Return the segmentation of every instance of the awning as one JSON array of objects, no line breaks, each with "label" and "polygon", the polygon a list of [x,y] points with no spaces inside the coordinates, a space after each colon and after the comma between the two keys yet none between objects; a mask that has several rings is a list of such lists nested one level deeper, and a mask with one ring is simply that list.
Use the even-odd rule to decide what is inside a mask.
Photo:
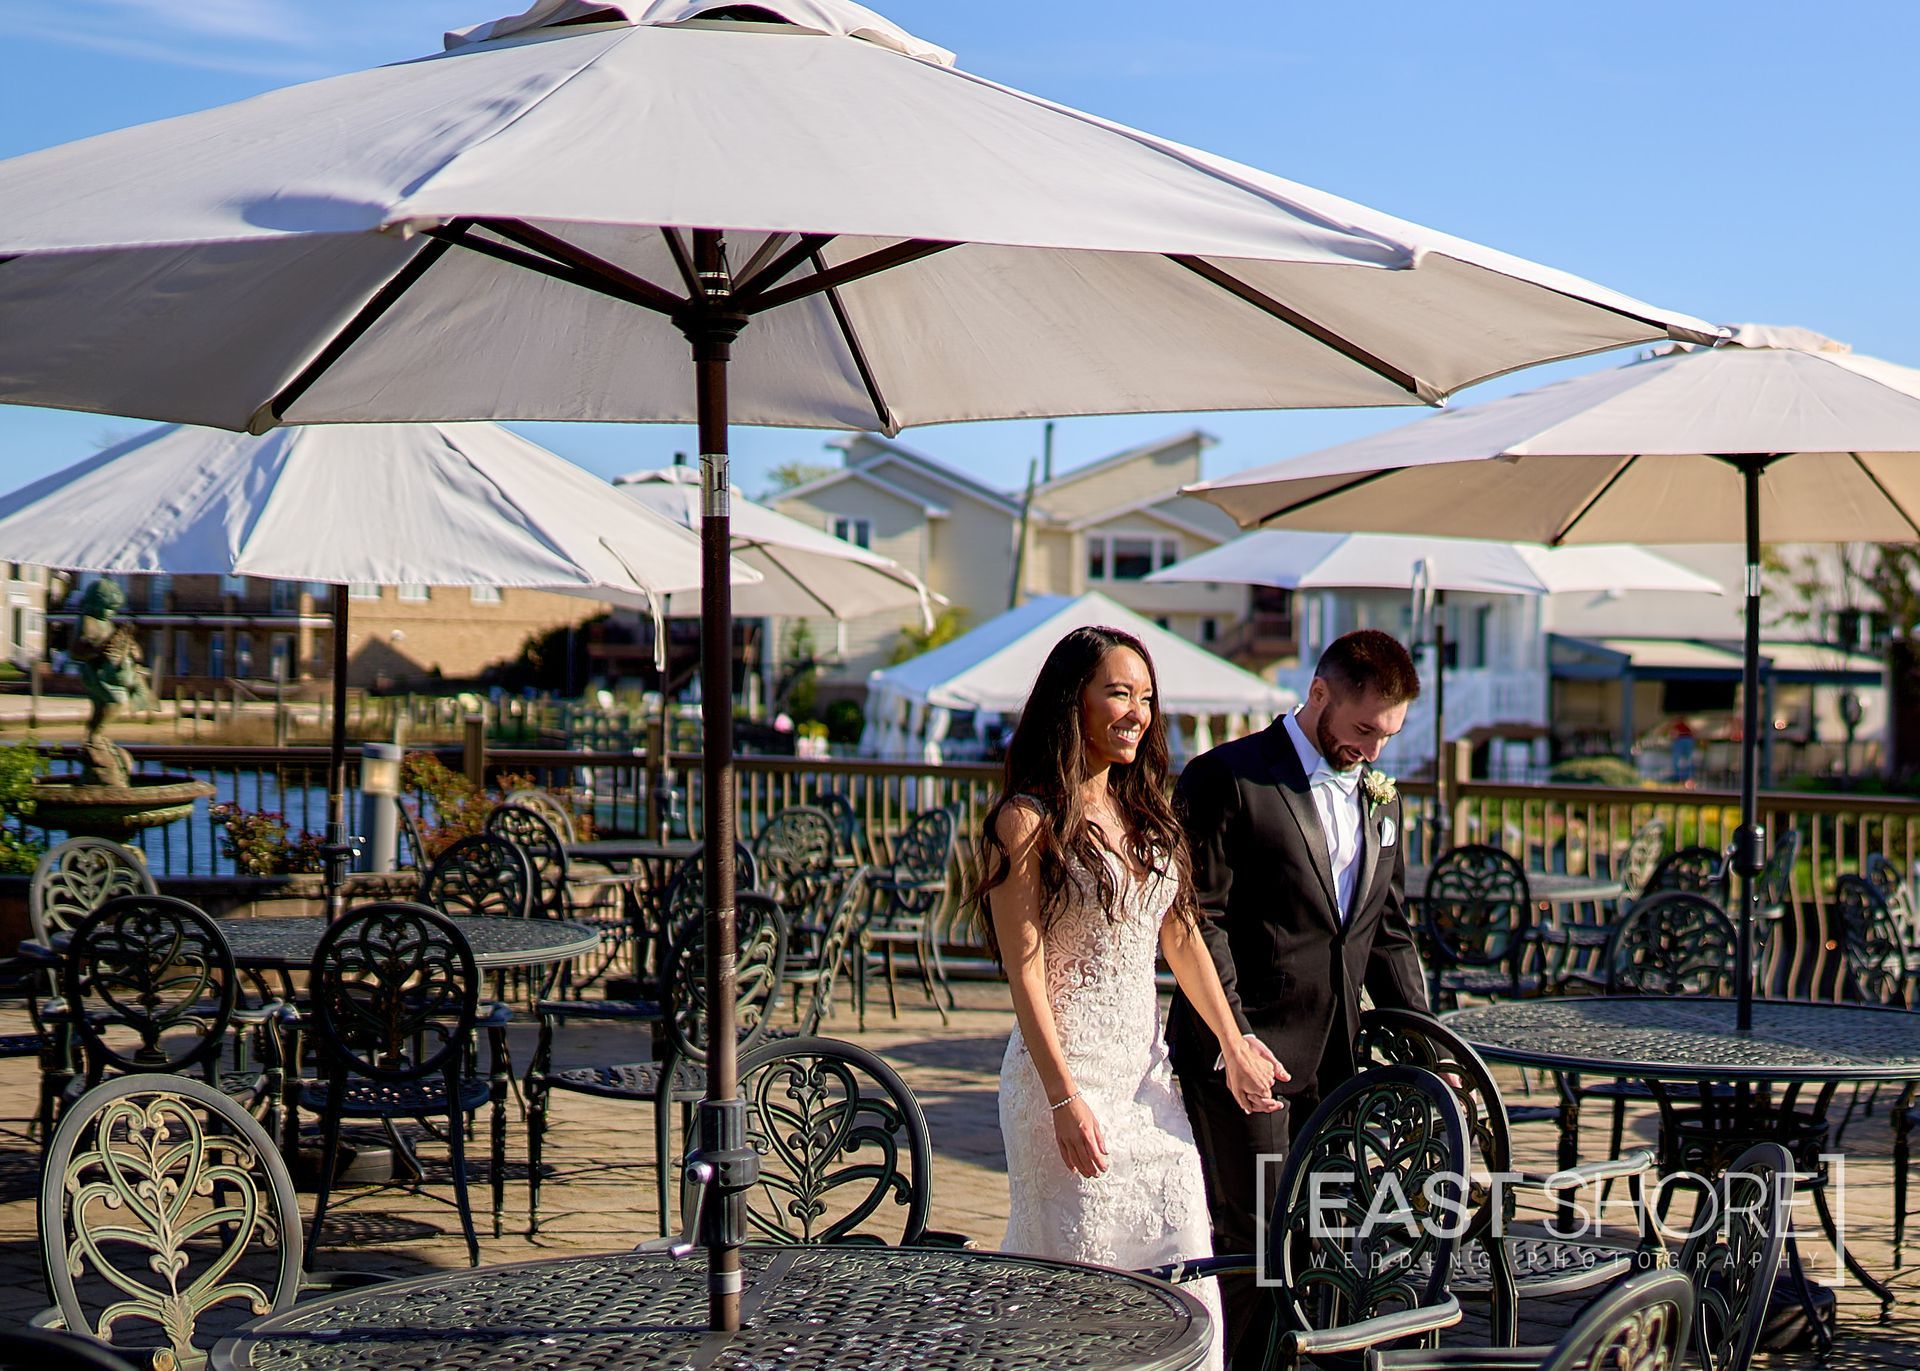
[{"label": "awning", "polygon": [[[1630,676],[1642,680],[1724,680],[1736,682],[1741,678],[1741,645],[1735,640],[1676,638],[1587,638],[1549,634],[1549,669],[1556,679],[1608,680]],[[1884,664],[1874,656],[1811,643],[1762,641],[1761,672],[1786,684],[1877,684],[1882,678]]]}]

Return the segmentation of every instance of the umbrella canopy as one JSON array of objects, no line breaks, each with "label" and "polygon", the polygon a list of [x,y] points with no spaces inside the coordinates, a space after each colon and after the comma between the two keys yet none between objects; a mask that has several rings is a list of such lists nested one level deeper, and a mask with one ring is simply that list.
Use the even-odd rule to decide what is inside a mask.
[{"label": "umbrella canopy", "polygon": [[[733,599],[735,614],[750,616],[824,616],[842,620],[889,611],[917,609],[924,625],[932,625],[931,601],[945,599],[930,592],[917,576],[897,562],[735,494],[731,494],[731,543],[736,559],[761,574],[758,584],[736,587]],[[637,472],[615,478],[614,484],[645,507],[695,533],[701,528],[701,473],[689,467],[677,466]],[[698,600],[683,595],[669,603],[668,614],[698,614]]]},{"label": "umbrella canopy", "polygon": [[[939,420],[1186,409],[1422,403],[1514,367],[1658,337],[1707,338],[1709,327],[1588,283],[985,81],[844,0],[589,5],[542,0],[520,17],[451,36],[444,55],[330,79],[0,163],[0,400],[263,430],[281,423],[509,418],[696,420],[703,480],[703,678],[730,679],[728,429],[731,422],[888,430]],[[706,710],[703,753],[711,1052],[693,1176],[751,1185],[732,1036],[735,807],[729,710]],[[718,1202],[705,1209],[714,1326],[739,1327],[741,1207]]]},{"label": "umbrella canopy", "polygon": [[[734,309],[754,319],[733,345],[728,410],[734,422],[886,430],[948,420],[1134,411],[1418,404],[1515,367],[1670,335],[1701,338],[1708,326],[1547,268],[1021,93],[874,40],[843,4],[795,6],[796,27],[700,19],[714,5],[590,6],[606,22],[557,27],[576,7],[541,4],[490,41],[460,40],[444,55],[322,80],[0,163],[0,400],[260,430],[278,423],[486,418],[685,421],[696,417],[675,296],[693,279],[690,244],[663,228],[724,227]],[[817,31],[838,13],[859,36]],[[530,347],[527,320],[547,321]]]},{"label": "umbrella canopy", "polygon": [[1168,631],[1101,594],[1094,592],[1077,597],[1038,596],[941,646],[869,677],[869,692],[950,709],[979,709],[1008,714],[1022,709],[1045,658],[1063,636],[1077,627],[1109,625],[1133,634],[1145,644],[1153,658],[1160,694],[1158,706],[1166,714],[1273,714],[1291,703],[1290,693]]},{"label": "umbrella canopy", "polygon": [[1148,575],[1147,581],[1227,583],[1273,586],[1292,590],[1346,588],[1410,589],[1419,584],[1440,592],[1535,595],[1566,592],[1667,590],[1722,594],[1720,583],[1644,549],[1624,545],[1557,549],[1473,540],[1393,535],[1320,533],[1262,528]]},{"label": "umbrella canopy", "polygon": [[1751,1026],[1751,938],[1765,845],[1757,804],[1761,541],[1908,540],[1920,537],[1920,372],[1850,353],[1848,347],[1803,330],[1747,325],[1733,329],[1727,346],[1678,350],[1198,486],[1186,492],[1218,503],[1244,525],[1440,533],[1471,532],[1547,543],[1744,541],[1746,553],[1741,822],[1734,849],[1734,866],[1742,874],[1739,1022]]},{"label": "umbrella canopy", "polygon": [[[281,429],[260,437],[179,426],[152,428],[0,498],[0,549],[12,560],[107,573],[226,574],[319,582],[521,587],[571,592],[630,606],[652,606],[701,582],[700,544],[686,528],[635,502],[617,499],[608,483],[501,426],[470,423],[318,426]],[[735,579],[756,583],[759,573],[736,565]]]}]

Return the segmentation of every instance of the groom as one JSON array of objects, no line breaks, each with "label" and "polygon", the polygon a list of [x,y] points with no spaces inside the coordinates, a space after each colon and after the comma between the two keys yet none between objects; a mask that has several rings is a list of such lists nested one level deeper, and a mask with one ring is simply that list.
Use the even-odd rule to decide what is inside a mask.
[{"label": "groom", "polygon": [[[1177,991],[1166,1027],[1171,1054],[1205,1170],[1216,1254],[1257,1251],[1256,1195],[1273,1202],[1293,1120],[1303,1125],[1324,1094],[1354,1073],[1353,1046],[1364,988],[1376,1006],[1427,1010],[1426,980],[1405,906],[1402,806],[1385,775],[1368,770],[1387,740],[1399,731],[1420,685],[1412,660],[1400,642],[1380,630],[1359,630],[1336,639],[1320,657],[1306,703],[1262,732],[1227,743],[1189,762],[1177,785],[1176,804],[1188,836],[1204,934],[1239,1029],[1265,1043],[1289,1074],[1277,1087],[1289,1107],[1268,1114],[1245,1114],[1226,1087],[1217,1039]],[[1272,1304],[1249,1275],[1222,1279],[1229,1365],[1256,1366],[1266,1343]],[[1256,1188],[1256,1168],[1266,1169],[1264,1192]]]}]

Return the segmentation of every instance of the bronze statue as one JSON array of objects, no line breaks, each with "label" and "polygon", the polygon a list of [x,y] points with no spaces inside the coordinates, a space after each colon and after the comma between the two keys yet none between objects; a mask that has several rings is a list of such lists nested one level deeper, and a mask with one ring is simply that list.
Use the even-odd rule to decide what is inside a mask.
[{"label": "bronze statue", "polygon": [[140,710],[152,708],[149,678],[142,667],[140,650],[132,627],[115,621],[115,616],[125,603],[125,592],[112,580],[101,578],[90,583],[81,602],[79,622],[68,653],[76,664],[83,684],[93,704],[82,754],[82,784],[124,787],[129,784],[129,762],[126,754],[106,737],[108,725],[127,705]]}]

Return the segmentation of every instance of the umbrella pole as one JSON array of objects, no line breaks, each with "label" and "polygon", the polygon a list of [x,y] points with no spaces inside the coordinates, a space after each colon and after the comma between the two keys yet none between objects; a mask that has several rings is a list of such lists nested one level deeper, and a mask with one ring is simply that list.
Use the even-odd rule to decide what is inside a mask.
[{"label": "umbrella pole", "polygon": [[702,494],[701,655],[703,680],[703,822],[706,930],[707,1086],[699,1111],[698,1147],[687,1157],[688,1183],[705,1186],[698,1240],[708,1251],[709,1326],[724,1333],[740,1329],[741,1248],[745,1238],[745,1193],[756,1181],[757,1157],[745,1138],[745,1102],[739,1098],[736,1045],[735,792],[731,706],[732,632],[727,378],[731,343],[747,320],[732,309],[732,285],[725,262],[723,235],[714,229],[693,232],[693,267],[697,286],[677,323],[690,343],[694,363]]},{"label": "umbrella pole", "polygon": [[1760,522],[1760,481],[1769,458],[1751,457],[1726,458],[1742,473],[1745,513],[1745,614],[1742,682],[1741,819],[1734,841],[1731,863],[1738,878],[1739,909],[1736,970],[1738,1029],[1751,1031],[1753,1011],[1753,947],[1758,898],[1757,877],[1764,863],[1765,833],[1758,820],[1757,779],[1760,736],[1759,664],[1761,571]]},{"label": "umbrella pole", "polygon": [[1446,643],[1444,611],[1445,605],[1445,590],[1435,590],[1433,601],[1433,639],[1435,662],[1433,677],[1435,810],[1432,827],[1434,843],[1432,861],[1448,848],[1451,823],[1450,799],[1446,786],[1446,737],[1444,720]]},{"label": "umbrella pole", "polygon": [[346,716],[347,636],[349,620],[348,586],[338,583],[332,587],[331,615],[333,622],[332,665],[332,712],[329,756],[327,821],[323,847],[325,904],[329,921],[339,918],[345,909],[344,888],[349,864],[356,851],[346,834],[345,815],[346,766]]}]

